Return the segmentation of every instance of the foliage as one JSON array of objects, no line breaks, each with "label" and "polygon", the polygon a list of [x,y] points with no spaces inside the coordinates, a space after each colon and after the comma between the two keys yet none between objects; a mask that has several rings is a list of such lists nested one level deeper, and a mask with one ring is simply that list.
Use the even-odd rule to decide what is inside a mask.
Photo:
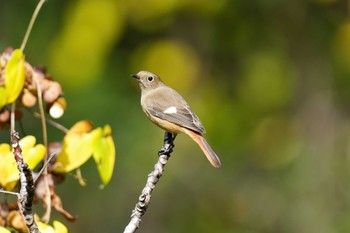
[{"label": "foliage", "polygon": [[[144,176],[157,159],[151,156],[159,147],[163,132],[147,121],[140,108],[138,87],[129,75],[145,68],[160,75],[165,82],[183,95],[200,118],[207,131],[206,138],[221,158],[223,166],[217,171],[210,168],[195,145],[179,135],[176,140],[175,151],[168,169],[169,173],[160,184],[141,230],[145,232],[248,232],[252,233],[297,232],[350,232],[349,137],[350,60],[349,56],[350,34],[348,1],[335,0],[278,1],[240,0],[197,1],[187,0],[162,1],[154,0],[98,0],[47,1],[27,46],[26,57],[33,64],[45,63],[54,78],[62,85],[68,105],[60,122],[70,127],[83,115],[100,127],[108,122],[113,130],[113,138],[118,138],[118,176],[114,176],[107,188],[110,192],[94,192],[93,185],[82,188],[74,186],[68,178],[60,189],[65,205],[80,215],[80,219],[69,227],[74,232],[99,232],[122,231],[130,210],[133,206]],[[32,9],[33,1],[12,0],[1,2],[0,48],[19,43]],[[41,132],[37,132],[38,120],[27,116],[22,119],[28,131],[41,143]],[[95,180],[96,165],[88,162],[82,169],[84,176],[93,184],[101,182]],[[62,141],[62,133],[49,129],[51,138]],[[1,134],[1,142],[8,142],[8,132]]]},{"label": "foliage", "polygon": [[[18,170],[16,166],[15,160],[9,144],[0,144],[0,155],[1,159],[0,168],[1,171],[0,176],[0,186],[7,190],[12,190],[15,186],[19,179]],[[34,169],[44,158],[46,151],[45,146],[41,144],[35,145],[37,139],[33,136],[29,135],[20,140],[20,145],[22,149],[22,153],[25,161],[28,165],[30,169]]]},{"label": "foliage", "polygon": [[103,185],[107,185],[111,178],[114,166],[115,154],[115,148],[113,140],[111,136],[111,129],[109,125],[105,125],[104,129],[100,128],[92,129],[92,124],[87,121],[80,121],[75,124],[66,134],[63,140],[61,151],[57,156],[54,171],[60,173],[66,173],[81,167],[92,155],[96,163]]},{"label": "foliage", "polygon": [[[41,120],[43,139],[44,143],[36,145],[36,136],[29,135],[16,142],[16,151],[22,158],[21,163],[27,170],[27,165],[32,171],[39,164],[43,165],[42,171],[36,174],[35,182],[35,197],[43,202],[45,212],[41,223],[37,215],[38,226],[41,232],[50,232],[65,233],[69,230],[61,223],[53,220],[53,227],[47,225],[51,214],[51,208],[54,208],[68,220],[73,221],[77,218],[66,211],[60,198],[56,192],[56,185],[61,182],[64,175],[78,169],[93,155],[103,186],[107,185],[112,177],[115,159],[115,146],[111,135],[112,129],[108,124],[101,128],[93,129],[93,125],[87,121],[81,121],[77,123],[69,130],[47,117],[60,118],[64,113],[66,106],[66,101],[60,84],[52,79],[43,68],[32,67],[25,59],[23,51],[27,39],[36,16],[43,2],[40,1],[35,11],[24,41],[20,49],[6,49],[0,56],[0,129],[7,131],[11,125],[11,133],[15,132],[16,122],[22,120],[22,110],[25,109]],[[27,181],[22,181],[23,177],[27,178],[27,174],[19,174],[18,162],[9,144],[4,143],[0,145],[0,187],[15,194],[20,186],[26,185]],[[23,217],[27,219],[22,209],[31,214],[31,222],[34,221],[31,207],[34,196],[29,197],[29,205],[23,197],[17,194],[19,199],[25,201],[14,205],[5,200],[1,204],[0,231],[7,232],[6,228],[21,232],[30,230],[27,221],[24,221]],[[48,142],[46,120],[65,133],[63,143],[57,142]],[[33,178],[29,178],[32,183],[32,195],[34,195],[34,185]],[[48,116],[45,114],[43,104],[45,100]],[[25,194],[29,196],[27,188],[23,187]],[[81,185],[83,179],[79,177]],[[20,179],[22,184],[17,185]],[[37,107],[39,113],[35,112]],[[35,230],[39,229],[35,226]]]},{"label": "foliage", "polygon": [[[76,219],[64,210],[59,197],[55,192],[54,188],[57,181],[53,178],[80,168],[92,155],[97,166],[103,186],[107,185],[111,178],[114,166],[115,150],[113,139],[111,137],[111,127],[107,124],[104,129],[100,128],[92,129],[92,124],[86,121],[80,121],[67,131],[62,145],[56,143],[52,146],[48,144],[44,145],[41,144],[35,145],[37,139],[33,136],[24,137],[20,141],[20,145],[22,149],[25,162],[33,169],[40,163],[46,164],[50,162],[43,178],[40,178],[37,185],[36,196],[41,199],[45,204],[46,216],[50,215],[51,204],[60,213],[64,215],[68,220]],[[19,49],[13,50],[9,49],[4,52],[0,58],[5,71],[0,78],[3,82],[4,95],[1,96],[4,100],[0,111],[2,115],[11,111],[6,105],[16,103],[20,106],[10,114],[18,115],[21,108],[29,109],[34,108],[38,99],[39,104],[39,109],[42,109],[41,103],[43,99],[47,102],[49,113],[54,115],[55,119],[63,114],[65,106],[60,106],[60,114],[57,115],[57,110],[52,110],[53,105],[63,100],[61,86],[47,76],[44,71],[32,68],[30,64],[25,62],[23,52]],[[9,144],[0,144],[1,167],[0,183],[1,187],[10,191],[14,190],[19,179],[17,167]],[[22,229],[23,223],[18,227],[8,220],[6,214],[1,217],[4,225],[13,227],[16,229]],[[8,118],[2,118],[0,124],[5,131],[9,125],[13,123],[8,114]],[[52,153],[56,158],[53,163],[49,161],[47,152]],[[43,121],[45,121],[46,116],[42,114],[38,114]],[[46,126],[43,124],[44,137],[46,137]],[[54,231],[52,227],[46,226],[47,231]],[[51,196],[51,200],[47,200],[46,196]],[[45,228],[45,224],[41,224],[41,228]],[[49,180],[51,185],[47,185]]]}]

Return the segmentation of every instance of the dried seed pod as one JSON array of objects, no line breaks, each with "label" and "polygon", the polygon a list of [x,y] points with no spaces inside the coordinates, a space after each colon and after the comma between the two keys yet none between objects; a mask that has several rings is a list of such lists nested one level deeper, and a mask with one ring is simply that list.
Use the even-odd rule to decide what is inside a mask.
[{"label": "dried seed pod", "polygon": [[25,222],[20,212],[16,210],[15,211],[11,211],[7,217],[7,221],[9,224],[11,226],[17,230],[24,231],[28,230],[27,229]]},{"label": "dried seed pod", "polygon": [[61,117],[63,115],[66,108],[66,100],[62,97],[61,97],[56,101],[55,101],[49,109],[49,113],[51,117],[56,119]]},{"label": "dried seed pod", "polygon": [[39,85],[41,89],[41,90],[43,93],[49,89],[52,81],[48,80],[44,78],[44,74],[43,74],[39,72],[40,73],[36,74],[36,80],[40,81],[39,82]]},{"label": "dried seed pod", "polygon": [[37,98],[37,97],[27,90],[24,90],[24,94],[22,96],[22,102],[23,106],[28,107],[28,108],[32,107],[36,104]]},{"label": "dried seed pod", "polygon": [[48,89],[44,92],[43,96],[45,101],[49,103],[52,103],[56,101],[62,93],[61,85],[58,83],[54,81],[51,81]]},{"label": "dried seed pod", "polygon": [[9,110],[4,108],[0,113],[0,122],[6,123],[4,122],[9,122],[10,118],[10,112]]}]

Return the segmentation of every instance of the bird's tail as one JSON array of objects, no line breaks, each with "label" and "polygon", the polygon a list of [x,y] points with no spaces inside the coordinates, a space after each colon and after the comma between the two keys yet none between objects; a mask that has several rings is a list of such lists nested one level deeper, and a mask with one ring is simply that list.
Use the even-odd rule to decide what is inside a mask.
[{"label": "bird's tail", "polygon": [[196,133],[191,130],[187,129],[186,128],[184,132],[194,140],[199,146],[203,152],[206,156],[209,161],[212,165],[213,166],[217,168],[221,166],[221,163],[219,158],[205,139],[201,134]]}]

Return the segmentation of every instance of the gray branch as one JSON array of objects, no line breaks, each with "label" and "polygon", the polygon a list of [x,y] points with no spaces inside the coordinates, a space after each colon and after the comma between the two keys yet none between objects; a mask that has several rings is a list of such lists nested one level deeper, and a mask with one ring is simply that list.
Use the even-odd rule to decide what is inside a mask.
[{"label": "gray branch", "polygon": [[14,150],[13,152],[17,165],[17,167],[20,173],[20,191],[18,196],[18,200],[21,212],[24,217],[26,225],[30,233],[40,233],[39,229],[34,219],[34,213],[32,209],[32,206],[34,198],[34,194],[35,190],[33,177],[31,169],[28,167],[27,163],[24,162],[22,154],[22,150],[19,144],[19,140],[20,140],[18,132],[14,131],[11,134],[11,143]]},{"label": "gray branch", "polygon": [[175,138],[171,133],[165,131],[164,139],[164,143],[161,149],[158,153],[159,157],[158,162],[155,164],[154,169],[150,174],[149,172],[148,178],[146,184],[139,197],[139,200],[132,212],[131,217],[129,224],[125,227],[124,233],[133,233],[138,229],[141,222],[141,218],[145,213],[147,209],[151,199],[151,194],[156,185],[163,173],[164,167],[168,161],[171,153],[174,146],[173,142]]}]

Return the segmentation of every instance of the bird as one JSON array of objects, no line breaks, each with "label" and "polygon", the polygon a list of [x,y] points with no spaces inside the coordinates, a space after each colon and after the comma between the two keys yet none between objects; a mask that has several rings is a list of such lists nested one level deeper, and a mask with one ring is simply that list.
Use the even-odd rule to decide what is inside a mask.
[{"label": "bird", "polygon": [[213,166],[217,168],[221,166],[221,163],[219,158],[203,136],[206,131],[199,119],[181,95],[173,89],[169,87],[162,81],[158,75],[148,71],[139,71],[138,73],[130,75],[138,80],[141,91],[141,101],[140,101],[142,109],[148,118],[155,124],[166,131],[172,133],[175,138],[177,134],[184,133],[197,143],[211,164]]}]

